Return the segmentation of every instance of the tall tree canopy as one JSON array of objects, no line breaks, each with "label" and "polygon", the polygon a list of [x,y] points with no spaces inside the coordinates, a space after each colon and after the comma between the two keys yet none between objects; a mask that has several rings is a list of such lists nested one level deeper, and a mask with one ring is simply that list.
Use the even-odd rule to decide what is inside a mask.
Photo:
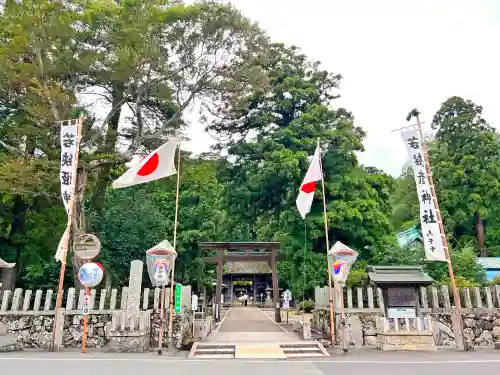
[{"label": "tall tree canopy", "polygon": [[267,54],[257,56],[253,62],[268,75],[269,83],[267,89],[251,92],[248,96],[228,98],[230,105],[218,114],[220,119],[207,127],[226,140],[231,164],[222,177],[226,182],[226,195],[230,212],[241,220],[253,226],[252,238],[262,240],[279,240],[291,266],[285,262],[279,266],[282,271],[289,270],[291,283],[296,291],[302,292],[304,267],[306,267],[306,293],[310,295],[314,286],[326,282],[325,236],[323,229],[323,213],[319,190],[311,212],[304,223],[295,206],[298,190],[309,164],[308,155],[313,154],[318,138],[323,150],[323,159],[330,242],[341,241],[360,250],[364,259],[369,257],[369,248],[380,246],[393,234],[388,215],[390,209],[387,201],[392,185],[392,179],[379,171],[359,166],[354,152],[363,150],[362,140],[365,135],[361,128],[355,125],[353,116],[344,109],[333,110],[330,106],[331,100],[336,99],[340,77],[321,69],[319,63],[309,61],[297,48],[274,44]]}]

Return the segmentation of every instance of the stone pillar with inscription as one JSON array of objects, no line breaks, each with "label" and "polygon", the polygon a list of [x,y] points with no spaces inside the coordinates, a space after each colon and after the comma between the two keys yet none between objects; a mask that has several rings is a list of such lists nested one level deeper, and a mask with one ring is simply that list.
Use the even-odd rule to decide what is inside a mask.
[{"label": "stone pillar with inscription", "polygon": [[112,319],[108,324],[108,335],[110,340],[109,347],[109,351],[118,352],[146,352],[150,350],[151,322],[151,310],[144,311],[140,311],[140,306],[142,286],[143,262],[139,260],[133,260],[131,264],[129,282],[129,286],[127,290],[126,303],[122,308],[123,310],[117,312],[113,312]]},{"label": "stone pillar with inscription", "polygon": [[141,293],[142,280],[143,268],[143,262],[139,260],[133,260],[131,264],[129,279],[129,286],[127,299],[126,312],[126,323],[131,329],[135,329],[138,325],[139,311],[140,307]]}]

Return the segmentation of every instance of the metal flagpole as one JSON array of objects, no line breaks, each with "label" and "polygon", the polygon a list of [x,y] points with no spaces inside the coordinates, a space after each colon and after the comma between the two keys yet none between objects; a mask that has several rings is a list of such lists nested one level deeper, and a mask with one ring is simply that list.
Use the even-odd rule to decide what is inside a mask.
[{"label": "metal flagpole", "polygon": [[[334,348],[335,340],[334,314],[334,308],[332,288],[332,278],[329,266],[328,269],[329,293],[330,320],[330,332],[331,344]],[[322,156],[320,153],[319,163],[321,176],[323,203],[324,224],[326,244],[326,251],[329,252],[329,243],[328,228],[327,219],[326,202],[324,181],[324,177],[322,163]],[[319,138],[317,141],[317,148],[320,144]]]},{"label": "metal flagpole", "polygon": [[441,215],[436,192],[433,180],[430,166],[430,162],[428,154],[427,143],[424,138],[421,123],[418,114],[416,116],[418,130],[422,144],[422,147],[424,155],[424,160],[432,197],[435,205],[436,215],[441,234],[447,260],[448,260],[448,269],[455,306],[458,312],[458,316],[455,322],[456,327],[455,332],[456,342],[458,347],[463,350],[464,349],[462,320],[460,315],[461,303],[457,288],[452,265],[444,227]]},{"label": "metal flagpole", "polygon": [[[169,316],[168,339],[168,346],[169,350],[172,350],[172,332],[173,328],[174,298],[174,280],[175,264],[174,260],[172,267],[171,281],[170,290],[170,303]],[[178,153],[177,180],[176,195],[175,216],[174,223],[173,246],[174,250],[176,250],[177,238],[178,214],[179,208],[179,195],[180,181],[180,177],[181,157],[180,146],[179,144]]]},{"label": "metal flagpole", "polygon": [[67,255],[71,228],[74,210],[75,199],[76,177],[77,168],[78,164],[79,148],[82,134],[81,133],[83,122],[86,117],[80,116],[78,120],[77,129],[77,135],[75,143],[75,157],[73,163],[73,176],[75,176],[75,181],[73,181],[72,196],[68,203],[68,215],[66,229],[64,233],[63,246],[63,259],[62,257],[58,288],[54,313],[54,319],[52,337],[52,343],[51,347],[52,351],[56,351],[55,344],[55,338],[58,324],[63,322],[58,322],[57,319],[58,316],[57,311],[61,308],[63,295],[63,288],[65,273]]}]

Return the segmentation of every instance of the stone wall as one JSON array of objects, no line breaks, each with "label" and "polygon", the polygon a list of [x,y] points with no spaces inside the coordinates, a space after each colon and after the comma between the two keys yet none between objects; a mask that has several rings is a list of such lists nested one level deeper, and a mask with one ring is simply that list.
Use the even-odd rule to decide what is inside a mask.
[{"label": "stone wall", "polygon": [[[181,349],[184,340],[192,338],[192,314],[174,314],[172,331],[173,347],[177,349]],[[158,341],[160,325],[160,316],[159,312],[155,312],[151,318],[151,348],[158,348]],[[165,323],[163,335],[163,347],[168,347],[168,324],[169,314],[166,312],[164,319],[165,319]]]},{"label": "stone wall", "polygon": [[[469,348],[477,346],[494,347],[500,350],[500,309],[463,309],[462,317],[464,324],[464,336]],[[456,347],[455,339],[452,328],[451,319],[451,314],[443,309],[438,309],[442,311],[432,311],[430,314],[435,345],[441,347]],[[348,319],[356,316],[360,322],[358,327],[351,325],[352,336],[362,337],[362,345],[373,346],[377,345],[377,338],[376,319],[381,314],[373,313],[346,313]],[[312,326],[313,330],[323,333],[327,338],[330,330],[329,317],[329,311],[324,309],[318,309],[313,312]]]},{"label": "stone wall", "polygon": [[467,314],[463,314],[464,328],[464,336],[467,343],[474,344],[474,346],[495,346],[495,348],[500,349],[500,308],[498,311],[492,312],[471,312]]},{"label": "stone wall", "polygon": [[[376,326],[376,322],[378,314],[371,312],[364,313],[360,312],[355,314],[351,313],[345,314],[350,324],[349,320],[355,320],[351,318],[357,317],[356,323],[351,323],[351,332],[353,345],[360,346],[366,345],[369,346],[375,346],[377,333]],[[313,316],[311,324],[314,331],[323,333],[327,339],[330,331],[330,319],[329,310],[319,309],[313,310]],[[339,315],[336,313],[336,319],[338,322]]]},{"label": "stone wall", "polygon": [[[4,324],[7,330],[8,335],[16,337],[17,341],[22,344],[24,348],[48,348],[52,339],[52,333],[54,313],[36,314],[0,314],[0,325]],[[89,314],[88,325],[87,348],[107,348],[110,340],[109,329],[112,317],[112,313]],[[65,313],[62,348],[81,348],[83,329],[83,316],[78,313]],[[173,327],[174,347],[180,348],[185,337],[190,337],[191,333],[191,314],[174,314]],[[151,318],[151,327],[150,335],[152,348],[156,348],[159,328],[159,312],[155,312]],[[168,313],[165,317],[164,347],[168,347]]]}]

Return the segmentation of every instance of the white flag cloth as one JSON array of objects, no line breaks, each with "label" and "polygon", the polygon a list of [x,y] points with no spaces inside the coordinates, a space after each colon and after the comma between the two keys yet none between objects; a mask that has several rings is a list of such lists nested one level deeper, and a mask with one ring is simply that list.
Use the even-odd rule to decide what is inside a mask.
[{"label": "white flag cloth", "polygon": [[[68,217],[69,215],[69,204],[74,199],[76,179],[76,167],[78,148],[78,142],[81,142],[78,138],[78,128],[80,125],[80,120],[75,119],[61,122],[60,133],[61,150],[60,173],[61,195]],[[56,251],[55,258],[58,261],[63,262],[64,254],[67,250],[64,239],[69,235],[70,230],[68,226],[59,243]]]},{"label": "white flag cloth", "polygon": [[446,256],[442,237],[437,216],[435,202],[431,192],[428,175],[426,169],[422,144],[418,129],[413,129],[402,132],[402,136],[406,146],[412,169],[413,169],[417,193],[420,205],[420,217],[422,233],[426,258],[431,261],[443,261],[448,262]]},{"label": "white flag cloth", "polygon": [[296,204],[299,212],[302,218],[305,219],[305,217],[310,211],[312,204],[316,187],[316,182],[322,180],[323,178],[321,171],[320,161],[321,155],[321,150],[319,146],[317,146],[310,165],[307,172],[305,177],[300,187],[299,195],[296,200]]},{"label": "white flag cloth", "polygon": [[111,184],[115,189],[122,188],[149,182],[166,177],[170,176],[176,173],[174,158],[175,158],[175,152],[180,143],[179,139],[173,139],[164,144],[150,154],[138,163],[134,164],[131,168]]},{"label": "white flag cloth", "polygon": [[69,202],[72,198],[75,190],[76,170],[74,164],[76,160],[77,148],[78,120],[71,120],[68,125],[62,124],[60,132],[61,150],[60,180],[61,186],[61,194],[67,214],[69,211]]},{"label": "white flag cloth", "polygon": [[69,237],[69,228],[67,228],[64,233],[59,242],[55,256],[55,259],[60,262],[63,262],[65,249],[64,245],[65,239],[68,235]]}]

